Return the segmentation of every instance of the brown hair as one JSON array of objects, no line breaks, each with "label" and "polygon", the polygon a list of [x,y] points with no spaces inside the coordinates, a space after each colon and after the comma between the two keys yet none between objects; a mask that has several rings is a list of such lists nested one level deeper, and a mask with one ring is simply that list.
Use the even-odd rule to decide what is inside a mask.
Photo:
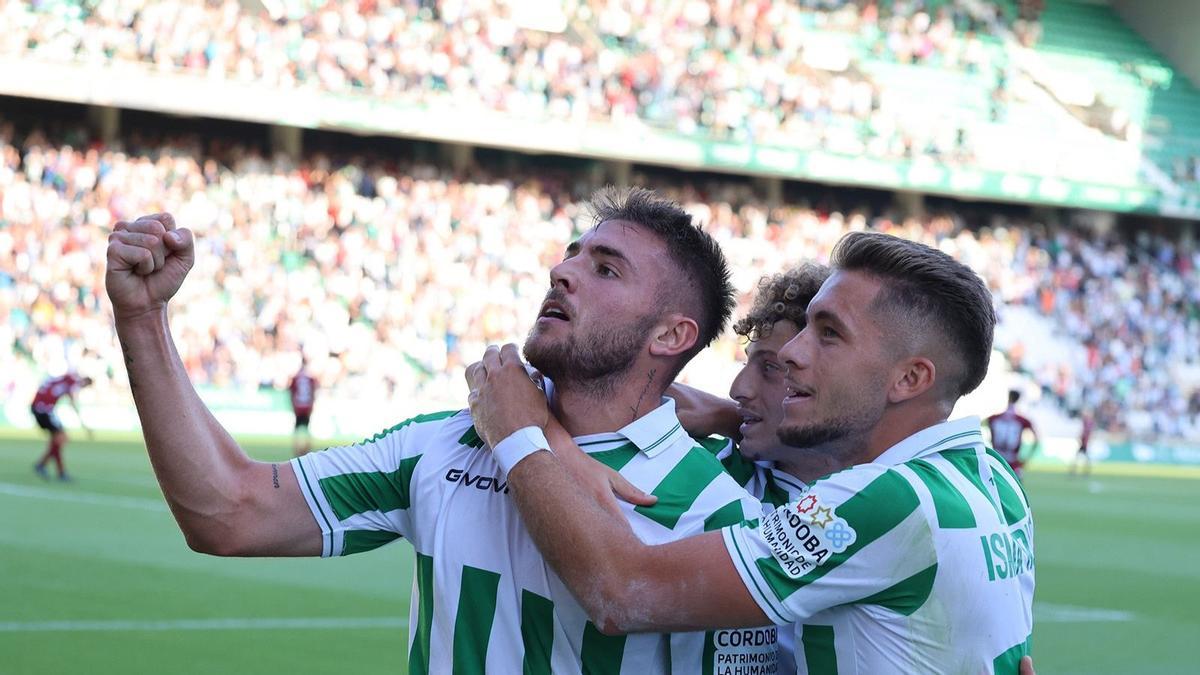
[{"label": "brown hair", "polygon": [[684,363],[713,341],[722,331],[732,312],[735,300],[728,263],[718,243],[695,223],[690,215],[677,202],[658,196],[653,190],[642,188],[619,189],[609,185],[594,193],[588,203],[596,224],[618,220],[637,223],[661,239],[666,245],[669,257],[681,274],[671,293],[677,297],[694,297],[702,315],[695,317],[700,332],[696,345],[685,354]]},{"label": "brown hair", "polygon": [[948,383],[955,399],[972,391],[981,383],[986,373],[992,348],[995,315],[992,296],[982,279],[969,268],[942,252],[922,244],[877,232],[851,232],[843,237],[834,248],[831,263],[836,269],[865,272],[884,281],[883,286],[872,307],[887,314],[890,321],[901,324],[906,334],[944,338],[961,364],[963,370]]},{"label": "brown hair", "polygon": [[811,262],[804,263],[778,274],[761,277],[758,283],[758,289],[749,312],[734,324],[733,331],[751,342],[769,337],[775,324],[782,320],[792,321],[799,329],[805,328],[807,306],[830,274],[829,267]]}]

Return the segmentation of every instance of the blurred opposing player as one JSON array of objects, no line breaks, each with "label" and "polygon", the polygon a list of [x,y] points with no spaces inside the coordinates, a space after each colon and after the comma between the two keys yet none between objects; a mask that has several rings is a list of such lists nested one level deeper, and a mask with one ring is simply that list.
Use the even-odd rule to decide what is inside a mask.
[{"label": "blurred opposing player", "polygon": [[[194,263],[192,233],[176,229],[172,217],[162,214],[117,224],[110,238],[106,284],[147,445],[159,483],[190,547],[219,556],[336,556],[371,550],[404,536],[417,552],[408,658],[410,672],[599,672],[626,673],[709,672],[750,655],[772,664],[777,658],[774,627],[716,635],[699,632],[609,636],[600,631],[538,553],[509,495],[504,462],[523,446],[484,447],[468,410],[419,415],[359,444],[312,453],[280,465],[252,461],[198,399],[174,347],[165,307]],[[601,192],[592,200],[597,224],[566,248],[564,258],[549,271],[550,290],[525,344],[526,356],[548,379],[543,398],[587,451],[657,498],[620,506],[621,520],[647,541],[669,541],[761,515],[759,504],[685,433],[664,390],[683,366],[719,333],[734,304],[727,265],[718,245],[677,205],[643,190]]]},{"label": "blurred opposing player", "polygon": [[1023,471],[1023,461],[1020,453],[1026,431],[1030,432],[1034,446],[1038,444],[1037,432],[1030,420],[1016,411],[1016,405],[1022,394],[1016,390],[1010,390],[1008,396],[1008,406],[1005,411],[987,418],[986,423],[989,428],[993,449],[1005,459],[1017,475],[1021,478]]},{"label": "blurred opposing player", "polygon": [[1084,411],[1081,417],[1081,427],[1079,445],[1077,452],[1069,468],[1069,473],[1073,475],[1079,471],[1084,475],[1090,475],[1092,467],[1089,451],[1090,439],[1095,427],[1095,419],[1090,411]]},{"label": "blurred opposing player", "polygon": [[298,372],[294,375],[289,385],[290,399],[295,417],[295,424],[293,436],[294,455],[298,457],[306,454],[311,451],[312,438],[309,429],[309,424],[315,400],[315,393],[318,385],[316,381],[307,370],[307,361],[303,356]]},{"label": "blurred opposing player", "polygon": [[52,460],[56,463],[58,479],[62,481],[70,480],[65,468],[62,453],[68,437],[59,418],[55,412],[55,408],[60,399],[65,396],[79,417],[81,426],[92,438],[92,431],[83,424],[75,394],[81,389],[94,383],[90,377],[81,377],[72,372],[64,375],[47,379],[39,388],[31,404],[31,411],[39,427],[50,433],[47,450],[34,466],[34,471],[43,478],[49,478],[46,468],[47,463]]}]

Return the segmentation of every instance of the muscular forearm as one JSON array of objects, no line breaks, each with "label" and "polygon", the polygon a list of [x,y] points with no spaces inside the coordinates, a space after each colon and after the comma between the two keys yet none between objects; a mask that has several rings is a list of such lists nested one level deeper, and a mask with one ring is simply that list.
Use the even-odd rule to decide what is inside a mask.
[{"label": "muscular forearm", "polygon": [[583,606],[594,623],[607,633],[690,631],[711,628],[755,626],[768,623],[740,581],[724,549],[719,532],[711,532],[663,545],[646,545],[634,535],[627,522],[604,511],[591,494],[579,488],[555,455],[540,451],[522,460],[508,473],[512,493],[526,525],[541,552]]},{"label": "muscular forearm", "polygon": [[193,388],[171,338],[165,310],[118,321],[116,327],[150,460],[165,497],[190,546],[196,550],[212,553],[234,552],[227,547],[236,546],[235,521],[243,511],[245,473],[254,463],[210,413]]}]

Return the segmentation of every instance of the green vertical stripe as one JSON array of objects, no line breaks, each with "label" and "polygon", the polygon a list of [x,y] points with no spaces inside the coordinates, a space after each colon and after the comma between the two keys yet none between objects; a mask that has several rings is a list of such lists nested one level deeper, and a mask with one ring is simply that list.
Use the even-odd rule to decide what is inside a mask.
[{"label": "green vertical stripe", "polygon": [[932,497],[939,527],[945,529],[970,529],[976,526],[974,514],[968,501],[946,476],[930,463],[920,459],[915,459],[904,464],[912,470],[925,485]]},{"label": "green vertical stripe", "polygon": [[338,519],[343,520],[357,514],[372,511],[386,512],[410,507],[410,489],[411,479],[421,455],[402,459],[394,472],[366,472],[341,474],[319,479],[319,484]]},{"label": "green vertical stripe", "polygon": [[838,567],[856,553],[897,526],[919,506],[917,495],[909,483],[895,471],[888,469],[834,510],[835,515],[843,517],[856,532],[856,540],[844,552],[832,554],[821,564],[799,579],[790,579],[773,557],[760,558],[756,562],[761,573],[777,597],[782,601],[794,592],[814,582]]},{"label": "green vertical stripe", "polygon": [[894,611],[904,616],[909,616],[922,606],[930,596],[939,566],[935,563],[929,567],[898,583],[880,592],[859,601],[854,604],[874,604]]},{"label": "green vertical stripe", "polygon": [[349,530],[344,533],[343,548],[342,555],[349,555],[375,549],[400,537],[397,533],[389,531],[363,530]]},{"label": "green vertical stripe", "polygon": [[620,675],[627,635],[612,636],[604,635],[589,620],[585,627],[581,650],[582,671],[583,675]]},{"label": "green vertical stripe", "polygon": [[995,481],[1005,520],[1008,525],[1013,525],[1021,521],[1026,516],[1026,510],[1020,498],[1004,477],[998,477]]},{"label": "green vertical stripe", "polygon": [[1029,635],[1024,641],[1013,646],[994,659],[993,664],[993,671],[995,675],[1017,675],[1019,671],[1019,662],[1022,657],[1031,654],[1032,640],[1032,635]]},{"label": "green vertical stripe", "polygon": [[496,611],[497,593],[500,575],[490,571],[464,565],[460,587],[460,595],[453,637],[453,672],[457,675],[480,675],[484,673],[491,630]]},{"label": "green vertical stripe", "polygon": [[833,627],[826,625],[805,625],[802,630],[802,645],[805,661],[809,675],[837,675],[838,670]]},{"label": "green vertical stripe", "polygon": [[720,460],[726,472],[730,474],[739,485],[745,487],[755,475],[756,466],[742,455],[736,447],[730,455]]},{"label": "green vertical stripe", "polygon": [[1028,495],[1025,491],[1022,482],[1008,463],[997,453],[990,448],[986,451],[988,456],[996,460],[993,464],[998,464],[1004,472],[1012,478],[1014,484],[1017,485],[1024,499],[1025,503],[1029,503]]},{"label": "green vertical stripe", "polygon": [[710,631],[704,634],[704,639],[701,660],[701,668],[700,675],[714,675],[714,663],[716,655],[716,631]]},{"label": "green vertical stripe", "polygon": [[417,624],[412,627],[413,633],[412,645],[409,657],[409,675],[426,675],[429,671],[431,631],[434,598],[433,583],[433,562],[431,557],[417,553],[416,570],[418,602]]},{"label": "green vertical stripe", "polygon": [[619,471],[631,460],[639,453],[635,444],[628,443],[619,447],[613,449],[588,453],[588,456],[615,471]]},{"label": "green vertical stripe", "polygon": [[476,427],[471,425],[458,440],[458,444],[477,449],[482,448],[485,444],[478,434]]},{"label": "green vertical stripe", "polygon": [[739,523],[745,519],[745,517],[740,500],[734,500],[711,514],[704,522],[704,531],[706,532],[718,529]]},{"label": "green vertical stripe", "polygon": [[[699,438],[693,437],[692,439],[696,444],[715,456],[721,452],[727,447],[734,445],[730,439],[721,437],[709,436],[711,437]],[[736,450],[736,446],[734,446],[734,454],[739,454]]]},{"label": "green vertical stripe", "polygon": [[638,506],[635,511],[672,530],[685,512],[692,506],[699,495],[713,480],[723,472],[723,467],[713,456],[703,449],[694,447],[677,463],[652,492],[658,499],[657,503],[652,507]]},{"label": "green vertical stripe", "polygon": [[523,675],[551,675],[551,655],[553,640],[553,602],[548,598],[523,590],[521,605],[521,631],[524,650]]},{"label": "green vertical stripe", "polygon": [[957,469],[975,486],[994,509],[999,518],[1003,517],[1000,507],[994,500],[991,494],[983,484],[980,469],[980,458],[974,449],[960,449],[940,452],[941,456]]},{"label": "green vertical stripe", "polygon": [[782,487],[775,477],[773,471],[767,471],[765,474],[765,484],[763,497],[761,501],[777,508],[787,504],[792,500],[789,492],[786,488]]}]

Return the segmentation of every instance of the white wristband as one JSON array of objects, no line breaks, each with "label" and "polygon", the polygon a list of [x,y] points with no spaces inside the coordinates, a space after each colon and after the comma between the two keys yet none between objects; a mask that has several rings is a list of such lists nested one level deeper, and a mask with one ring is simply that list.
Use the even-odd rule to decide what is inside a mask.
[{"label": "white wristband", "polygon": [[492,448],[492,454],[506,474],[518,463],[526,457],[541,450],[551,451],[550,445],[541,428],[536,426],[527,426],[516,431]]}]

